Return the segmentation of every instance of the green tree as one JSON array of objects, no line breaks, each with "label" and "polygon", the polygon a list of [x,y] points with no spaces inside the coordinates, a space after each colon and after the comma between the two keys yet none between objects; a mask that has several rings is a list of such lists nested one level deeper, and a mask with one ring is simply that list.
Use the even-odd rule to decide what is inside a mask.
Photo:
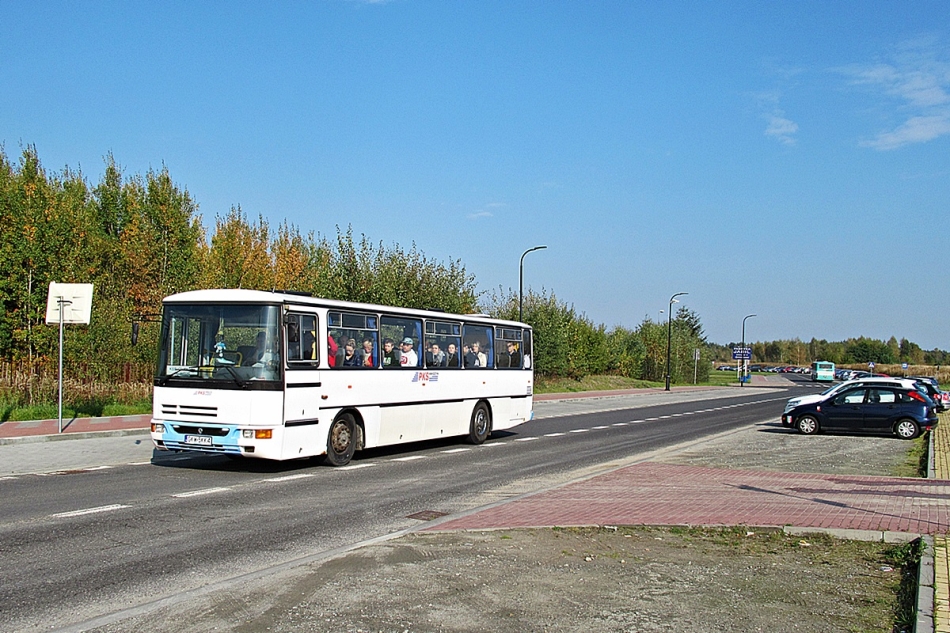
[{"label": "green tree", "polygon": [[849,341],[846,352],[846,358],[847,362],[858,363],[867,363],[872,362],[886,364],[890,364],[896,361],[889,346],[885,342],[863,337]]}]

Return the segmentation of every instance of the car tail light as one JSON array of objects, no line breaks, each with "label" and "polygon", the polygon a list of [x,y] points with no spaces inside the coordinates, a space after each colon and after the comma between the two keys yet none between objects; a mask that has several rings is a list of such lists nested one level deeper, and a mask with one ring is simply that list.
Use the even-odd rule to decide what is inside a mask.
[{"label": "car tail light", "polygon": [[908,392],[908,395],[912,398],[922,403],[926,403],[926,401],[924,397],[918,392],[913,390]]}]

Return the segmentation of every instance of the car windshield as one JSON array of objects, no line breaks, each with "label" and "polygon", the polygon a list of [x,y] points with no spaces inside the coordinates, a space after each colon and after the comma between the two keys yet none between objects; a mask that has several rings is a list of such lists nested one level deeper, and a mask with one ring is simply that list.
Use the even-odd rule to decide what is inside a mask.
[{"label": "car windshield", "polygon": [[279,312],[278,306],[256,305],[166,305],[163,313],[160,357],[156,377],[162,385],[174,380],[220,381],[225,384],[243,388],[248,381],[275,381],[280,379]]}]

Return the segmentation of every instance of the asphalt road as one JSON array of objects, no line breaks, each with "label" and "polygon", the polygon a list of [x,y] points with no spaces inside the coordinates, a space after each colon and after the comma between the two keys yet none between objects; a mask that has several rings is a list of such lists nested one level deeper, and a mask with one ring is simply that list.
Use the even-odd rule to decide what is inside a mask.
[{"label": "asphalt road", "polygon": [[228,460],[222,457],[187,457],[157,453],[151,464],[18,477],[0,481],[0,631],[81,630],[84,622],[106,622],[109,614],[147,610],[158,601],[193,600],[192,592],[248,574],[255,574],[414,527],[428,517],[459,512],[572,479],[585,472],[602,470],[634,458],[777,417],[790,390],[749,390],[537,403],[541,418],[507,432],[496,433],[485,445],[473,447],[455,441],[429,442],[364,452],[345,468],[332,468],[305,461],[284,463]]}]

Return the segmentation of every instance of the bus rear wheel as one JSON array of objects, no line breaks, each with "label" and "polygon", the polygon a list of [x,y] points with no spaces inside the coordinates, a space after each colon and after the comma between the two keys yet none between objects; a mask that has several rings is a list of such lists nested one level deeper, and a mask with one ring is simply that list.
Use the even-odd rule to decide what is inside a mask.
[{"label": "bus rear wheel", "polygon": [[343,414],[334,420],[329,431],[327,445],[326,462],[333,466],[343,466],[349,463],[355,453],[356,443],[356,422],[350,414]]},{"label": "bus rear wheel", "polygon": [[491,415],[487,406],[484,402],[480,402],[476,406],[473,411],[470,424],[470,430],[466,439],[469,443],[477,445],[482,444],[489,436],[491,432]]}]

